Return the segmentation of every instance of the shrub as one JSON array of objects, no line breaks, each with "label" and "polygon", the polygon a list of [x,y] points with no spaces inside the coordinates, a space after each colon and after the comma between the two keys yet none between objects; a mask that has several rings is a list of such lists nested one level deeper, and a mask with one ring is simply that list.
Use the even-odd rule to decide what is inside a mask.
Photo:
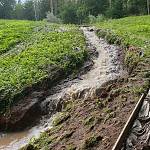
[{"label": "shrub", "polygon": [[99,15],[95,17],[96,16],[90,15],[88,16],[89,20],[89,22],[90,24],[100,22],[102,22],[106,20],[105,16],[101,14],[99,14]]},{"label": "shrub", "polygon": [[61,19],[56,17],[54,14],[48,11],[46,15],[46,21],[52,23],[61,23]]}]

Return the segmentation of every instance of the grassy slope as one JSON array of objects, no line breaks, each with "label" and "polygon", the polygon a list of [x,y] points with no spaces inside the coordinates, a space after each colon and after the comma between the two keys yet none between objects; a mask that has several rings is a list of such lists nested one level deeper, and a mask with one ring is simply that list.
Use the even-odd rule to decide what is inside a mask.
[{"label": "grassy slope", "polygon": [[[102,29],[102,31],[98,32],[98,35],[101,37],[106,38],[107,41],[114,44],[115,43],[120,44],[126,49],[125,54],[126,54],[125,63],[126,67],[131,69],[131,72],[134,69],[136,64],[140,61],[148,61],[149,64],[150,62],[149,58],[150,56],[150,16],[139,16],[137,17],[129,17],[121,19],[115,20],[111,20],[107,22],[98,23],[97,22],[96,27]],[[143,51],[144,53],[144,57],[140,59],[138,58],[139,54],[138,53],[139,51]]]},{"label": "grassy slope", "polygon": [[150,33],[150,16],[140,16],[136,17],[129,17],[121,19],[115,20],[111,20],[106,22],[98,23],[95,25],[99,28],[108,29],[115,33],[120,37],[124,39],[124,44],[128,45],[127,44],[139,47],[143,49],[148,50],[150,47],[150,39],[149,41]]},{"label": "grassy slope", "polygon": [[[86,56],[85,45],[85,40],[82,33],[79,31],[78,27],[69,25],[57,25],[53,24],[53,25],[42,22],[34,23],[36,22],[20,21],[0,21],[1,26],[5,26],[5,30],[11,32],[5,32],[5,37],[4,35],[1,37],[5,42],[0,43],[0,46],[5,46],[5,51],[2,50],[1,51],[6,53],[0,56],[0,112],[4,111],[4,108],[13,103],[13,98],[15,94],[20,92],[27,87],[31,86],[36,83],[45,79],[46,78],[50,78],[52,81],[51,77],[53,74],[52,70],[62,70],[66,74],[76,68],[77,66],[82,64]],[[8,37],[13,38],[14,41],[13,44],[16,44],[13,48],[9,45],[12,45],[11,40],[8,39]],[[22,42],[18,44],[18,38]],[[9,53],[5,52],[9,47]],[[27,32],[32,28],[32,32]],[[25,36],[27,40],[22,40]],[[75,50],[77,46],[80,50]],[[18,35],[21,34],[21,36]]]},{"label": "grassy slope", "polygon": [[0,20],[0,55],[8,51],[17,44],[26,40],[28,39],[26,38],[29,38],[34,31],[33,30],[37,24],[35,22],[29,21],[23,21],[7,20]]},{"label": "grassy slope", "polygon": [[[99,95],[93,99],[84,100],[72,100],[64,102],[64,106],[61,114],[58,114],[54,121],[54,127],[41,135],[40,139],[32,139],[29,145],[22,149],[37,149],[68,150],[74,150],[78,149],[83,150],[109,150],[111,149],[119,134],[132,111],[142,92],[144,92],[148,82],[149,78],[150,80],[148,71],[150,66],[149,59],[149,45],[148,43],[150,38],[149,33],[149,28],[150,20],[148,15],[143,17],[130,17],[123,19],[117,20],[113,20],[103,23],[99,23],[95,26],[102,29],[96,33],[101,37],[106,38],[108,42],[121,44],[124,48],[125,56],[125,65],[133,68],[128,77],[124,77],[124,79],[120,80],[107,84],[99,91]],[[145,55],[143,57],[139,57],[139,47],[145,51]],[[137,59],[136,63],[132,62]],[[128,63],[127,59],[130,61]],[[119,42],[115,42],[119,40]]]}]

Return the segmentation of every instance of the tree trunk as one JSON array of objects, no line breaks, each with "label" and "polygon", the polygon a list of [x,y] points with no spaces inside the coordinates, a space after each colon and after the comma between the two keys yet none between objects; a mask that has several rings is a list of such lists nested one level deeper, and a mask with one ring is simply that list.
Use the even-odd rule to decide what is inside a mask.
[{"label": "tree trunk", "polygon": [[53,4],[53,0],[50,0],[50,10],[53,15],[54,13],[54,9]]},{"label": "tree trunk", "polygon": [[147,0],[147,10],[148,16],[150,13],[150,4],[149,0]]},{"label": "tree trunk", "polygon": [[109,7],[112,8],[112,0],[109,0]]},{"label": "tree trunk", "polygon": [[58,1],[56,0],[54,2],[54,15],[57,15],[57,13]]},{"label": "tree trunk", "polygon": [[36,22],[38,20],[37,17],[37,10],[36,5],[36,1],[34,0],[33,4],[34,2],[34,8],[35,18]]}]

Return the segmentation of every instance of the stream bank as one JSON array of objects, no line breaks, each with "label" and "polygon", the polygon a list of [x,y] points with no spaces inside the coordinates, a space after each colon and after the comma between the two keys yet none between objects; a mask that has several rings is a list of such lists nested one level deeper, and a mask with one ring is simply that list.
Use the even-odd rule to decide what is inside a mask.
[{"label": "stream bank", "polygon": [[[85,102],[87,99],[91,99],[99,95],[99,94],[104,96],[101,97],[108,97],[105,95],[107,95],[104,91],[100,94],[100,89],[103,84],[121,77],[123,74],[127,74],[123,71],[122,62],[121,63],[120,59],[122,56],[122,52],[119,46],[110,45],[104,40],[97,37],[93,29],[84,27],[82,28],[81,28],[87,40],[87,42],[90,48],[95,49],[98,54],[98,56],[93,58],[93,64],[91,69],[84,74],[80,75],[76,79],[68,81],[64,81],[53,88],[48,92],[53,93],[49,96],[48,96],[41,100],[39,105],[37,106],[42,110],[44,110],[40,113],[46,115],[43,120],[44,124],[40,124],[41,127],[46,126],[49,124],[49,119],[48,119],[51,115],[59,110],[62,110],[62,103],[63,105],[64,101],[81,99],[84,100],[81,102]],[[17,139],[19,140],[17,141],[11,135],[11,133],[7,133],[2,136],[0,140],[2,144],[2,149],[6,149],[12,147],[13,147],[14,144],[21,143],[22,146],[28,142],[28,140],[26,141],[22,140],[22,137]],[[29,139],[31,134],[30,135],[28,131],[22,132],[25,137]],[[10,136],[12,137],[12,141],[6,144],[5,143],[6,139]],[[36,134],[38,135],[39,134],[39,130],[37,130]],[[30,131],[34,130],[35,127],[30,129]],[[33,93],[37,96],[39,94],[37,93]],[[18,135],[18,132],[16,132],[16,135]],[[19,144],[17,148],[21,147],[19,146]],[[35,132],[34,134],[31,135],[35,135]],[[40,95],[42,95],[41,92]]]}]

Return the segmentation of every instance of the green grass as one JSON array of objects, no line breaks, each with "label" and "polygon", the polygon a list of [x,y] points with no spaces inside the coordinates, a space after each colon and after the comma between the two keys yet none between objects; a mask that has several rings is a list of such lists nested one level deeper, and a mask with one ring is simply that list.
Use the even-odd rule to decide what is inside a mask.
[{"label": "green grass", "polygon": [[0,20],[0,55],[8,51],[17,44],[24,41],[31,36],[34,31],[33,29],[34,29],[37,24],[35,22],[29,21],[23,21],[7,20]]},{"label": "green grass", "polygon": [[[78,66],[82,64],[86,56],[85,45],[85,40],[83,34],[79,31],[78,27],[69,25],[61,25],[49,24],[40,22],[36,23],[34,21],[34,25],[36,30],[31,36],[29,31],[29,39],[24,42],[25,46],[21,50],[17,49],[17,53],[14,51],[8,55],[1,55],[0,58],[0,111],[2,111],[4,107],[8,106],[12,101],[15,94],[21,92],[25,88],[45,79],[51,77],[53,74],[52,70],[63,70],[63,72],[67,74],[67,73],[72,71]],[[21,29],[21,24],[24,28],[22,21],[14,21],[15,23],[19,24]],[[65,28],[66,32],[58,32],[61,28]],[[18,31],[18,27],[17,26],[12,29]],[[8,27],[10,31],[9,26],[10,22],[13,24],[13,22],[9,21],[8,22]],[[4,24],[4,21],[0,21],[0,24]],[[77,46],[80,50],[74,50]],[[26,21],[28,25],[32,23]],[[7,24],[7,21],[5,21],[5,24]],[[10,44],[7,42],[7,46]],[[38,26],[38,31],[36,26]],[[7,31],[7,27],[6,28]]]},{"label": "green grass", "polygon": [[100,28],[107,29],[108,29],[115,33],[119,36],[124,39],[124,44],[129,45],[131,45],[146,49],[147,51],[150,47],[150,16],[139,16],[137,17],[129,17],[121,19],[111,20],[110,20],[106,22],[97,23],[96,26]]},{"label": "green grass", "polygon": [[[118,44],[124,46],[126,50],[125,53],[125,64],[127,68],[131,68],[129,69],[129,73],[136,67],[139,61],[147,59],[150,64],[149,56],[150,58],[150,16],[137,16],[135,17],[129,17],[121,19],[111,20],[106,21],[104,22],[100,22],[95,24],[96,27],[102,29],[98,33],[99,36],[105,38],[109,43],[114,44]],[[141,59],[139,59],[139,51],[143,51],[144,53],[144,57]]]}]

